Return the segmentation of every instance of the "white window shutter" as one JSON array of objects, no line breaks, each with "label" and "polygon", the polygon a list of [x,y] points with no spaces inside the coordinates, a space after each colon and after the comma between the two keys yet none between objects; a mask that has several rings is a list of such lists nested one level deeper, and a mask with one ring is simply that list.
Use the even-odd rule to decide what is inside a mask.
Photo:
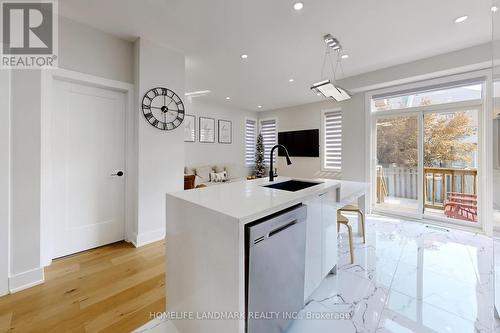
[{"label": "white window shutter", "polygon": [[324,163],[323,168],[329,170],[341,170],[342,164],[342,111],[332,111],[330,112],[325,112],[324,117],[324,141],[323,150],[324,156]]},{"label": "white window shutter", "polygon": [[251,119],[246,119],[245,126],[245,163],[247,166],[251,166],[255,164],[256,134],[256,121]]},{"label": "white window shutter", "polygon": [[[276,119],[271,119],[269,120],[264,120],[260,121],[260,132],[263,136],[264,150],[265,152],[264,161],[266,165],[270,165],[270,152],[273,146],[277,144],[277,136]],[[275,161],[275,157],[274,159],[273,163]]]}]

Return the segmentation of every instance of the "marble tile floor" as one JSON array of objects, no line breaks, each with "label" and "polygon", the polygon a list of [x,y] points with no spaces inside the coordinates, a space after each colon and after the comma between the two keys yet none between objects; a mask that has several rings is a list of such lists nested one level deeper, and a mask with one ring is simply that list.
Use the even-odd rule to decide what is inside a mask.
[{"label": "marble tile floor", "polygon": [[[301,313],[304,319],[298,319],[288,328],[287,333],[324,332],[355,333],[405,333],[409,332],[438,333],[456,332],[465,333],[479,332],[484,333],[491,332],[500,333],[500,322],[494,318],[494,286],[493,239],[468,232],[429,226],[425,224],[378,216],[369,216],[367,220],[367,243],[363,245],[361,237],[355,237],[355,263],[350,265],[347,236],[343,228],[339,235],[339,263],[337,274],[329,276],[314,293]],[[135,332],[176,332],[169,322],[153,321]],[[355,216],[350,216],[353,226],[357,225]]]}]

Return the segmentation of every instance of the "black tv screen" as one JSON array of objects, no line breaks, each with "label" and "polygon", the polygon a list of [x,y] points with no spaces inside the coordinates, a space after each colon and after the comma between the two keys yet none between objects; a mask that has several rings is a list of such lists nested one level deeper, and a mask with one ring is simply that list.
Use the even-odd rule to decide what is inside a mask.
[{"label": "black tv screen", "polygon": [[[278,132],[278,143],[286,147],[290,155],[290,156],[303,157],[319,157],[319,129],[314,129],[310,130],[306,130],[285,132]],[[285,156],[283,149],[279,149],[279,156]]]}]

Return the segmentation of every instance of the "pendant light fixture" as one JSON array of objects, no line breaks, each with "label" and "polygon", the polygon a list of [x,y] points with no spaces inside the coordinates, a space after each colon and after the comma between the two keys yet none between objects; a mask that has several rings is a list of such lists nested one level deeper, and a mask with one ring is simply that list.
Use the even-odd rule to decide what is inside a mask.
[{"label": "pendant light fixture", "polygon": [[[331,66],[333,77],[328,79],[323,79],[323,80],[313,84],[311,88],[314,92],[325,97],[330,97],[339,102],[342,101],[351,99],[351,95],[347,91],[336,84],[337,76],[337,69],[341,71],[343,77],[345,77],[342,65],[342,47],[339,41],[330,34],[323,36],[326,47],[324,59],[321,72],[321,77],[324,78],[324,72],[327,61],[329,61]],[[334,64],[332,52],[335,53],[336,60]]]}]

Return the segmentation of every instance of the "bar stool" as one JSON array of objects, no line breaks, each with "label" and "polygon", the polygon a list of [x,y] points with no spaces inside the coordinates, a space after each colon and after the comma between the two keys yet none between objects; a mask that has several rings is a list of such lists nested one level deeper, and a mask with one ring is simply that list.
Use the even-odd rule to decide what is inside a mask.
[{"label": "bar stool", "polygon": [[340,210],[338,210],[337,213],[337,227],[338,233],[340,230],[340,225],[343,224],[347,227],[348,231],[349,241],[350,254],[351,260],[351,264],[355,263],[354,262],[353,245],[352,227],[349,223],[349,222],[348,218],[340,214]]},{"label": "bar stool", "polygon": [[345,212],[354,212],[358,214],[358,218],[359,218],[361,222],[361,227],[363,229],[358,231],[362,234],[363,240],[363,244],[367,243],[366,242],[365,227],[365,218],[364,214],[362,210],[356,206],[352,205],[346,205],[338,210],[340,213]]},{"label": "bar stool", "polygon": [[365,221],[364,214],[358,207],[351,205],[347,205],[337,210],[337,227],[338,233],[340,230],[340,225],[342,224],[346,226],[348,230],[351,264],[355,263],[354,262],[353,243],[352,227],[349,223],[349,219],[340,213],[345,212],[354,212],[358,213],[361,223],[362,230],[361,230],[363,238],[363,243],[366,243],[365,228]]}]

